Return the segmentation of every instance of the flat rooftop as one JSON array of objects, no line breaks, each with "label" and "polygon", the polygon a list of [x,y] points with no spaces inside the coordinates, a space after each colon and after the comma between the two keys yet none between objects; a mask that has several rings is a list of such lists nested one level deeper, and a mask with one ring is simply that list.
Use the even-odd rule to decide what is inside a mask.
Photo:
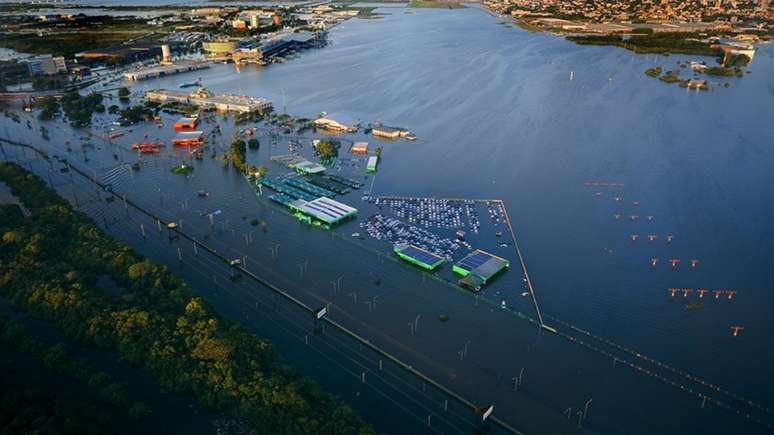
[{"label": "flat rooftop", "polygon": [[334,224],[357,213],[357,209],[329,198],[325,197],[321,197],[311,201],[297,200],[290,204],[295,209],[327,224]]},{"label": "flat rooftop", "polygon": [[304,173],[311,174],[316,174],[321,173],[326,171],[325,167],[317,163],[312,162],[307,160],[304,160],[298,163],[293,163],[288,166],[292,168]]},{"label": "flat rooftop", "polygon": [[473,275],[478,278],[484,283],[505,268],[509,266],[509,261],[490,253],[480,250],[475,250],[469,254],[453,266],[453,271],[464,277],[469,275]]},{"label": "flat rooftop", "polygon": [[124,78],[132,80],[138,80],[191,71],[207,68],[210,66],[209,62],[183,60],[167,64],[160,64],[147,67],[143,67],[123,74]]},{"label": "flat rooftop", "polygon": [[204,135],[204,132],[200,131],[182,131],[184,132],[179,132],[175,135],[175,139],[189,139],[198,138]]},{"label": "flat rooftop", "polygon": [[417,265],[425,269],[430,270],[434,269],[439,266],[445,261],[443,257],[437,255],[416,246],[408,244],[403,244],[394,246],[394,251],[398,256],[407,261]]}]

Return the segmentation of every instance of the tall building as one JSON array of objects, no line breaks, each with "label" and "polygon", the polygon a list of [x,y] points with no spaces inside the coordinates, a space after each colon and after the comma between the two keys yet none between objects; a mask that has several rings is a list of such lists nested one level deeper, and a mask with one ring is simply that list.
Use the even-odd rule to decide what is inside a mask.
[{"label": "tall building", "polygon": [[252,14],[250,17],[250,27],[253,29],[257,29],[259,26],[259,18],[257,14]]},{"label": "tall building", "polygon": [[165,44],[161,46],[162,54],[162,62],[170,62],[171,60],[171,52],[169,44]]}]

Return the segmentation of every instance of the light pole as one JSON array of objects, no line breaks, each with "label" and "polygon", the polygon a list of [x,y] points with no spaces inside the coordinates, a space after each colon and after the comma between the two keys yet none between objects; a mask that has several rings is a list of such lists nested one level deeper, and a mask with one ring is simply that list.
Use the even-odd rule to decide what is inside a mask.
[{"label": "light pole", "polygon": [[583,417],[584,421],[586,419],[589,407],[592,402],[592,401],[591,397],[585,404],[583,412]]}]

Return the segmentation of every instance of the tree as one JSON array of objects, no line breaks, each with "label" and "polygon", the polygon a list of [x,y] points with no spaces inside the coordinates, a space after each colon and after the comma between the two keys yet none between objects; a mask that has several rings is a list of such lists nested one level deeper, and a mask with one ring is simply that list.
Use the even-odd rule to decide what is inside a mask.
[{"label": "tree", "polygon": [[316,154],[321,160],[326,161],[332,160],[338,156],[338,151],[341,143],[335,140],[326,139],[321,141],[316,145],[315,150]]},{"label": "tree", "polygon": [[147,261],[143,261],[134,264],[129,267],[128,272],[128,277],[133,280],[141,279],[154,270],[153,265]]},{"label": "tree", "polygon": [[379,146],[375,148],[375,152],[374,150],[376,156],[381,156],[382,150],[383,148],[380,146]]},{"label": "tree", "polygon": [[102,95],[96,92],[92,92],[85,96],[81,96],[76,90],[65,94],[62,99],[62,107],[65,113],[72,124],[77,127],[85,127],[90,125],[93,112],[104,112],[104,107],[102,104]]},{"label": "tree", "polygon": [[253,138],[251,139],[249,139],[247,143],[249,148],[253,150],[258,149],[260,145],[259,141],[257,139]]},{"label": "tree", "polygon": [[239,170],[240,172],[244,172],[246,168],[245,164],[246,162],[246,142],[240,139],[238,139],[231,143],[230,150],[230,155],[232,162],[233,166]]},{"label": "tree", "polygon": [[120,87],[118,91],[118,96],[120,100],[125,101],[129,99],[130,92],[128,88],[126,87]]},{"label": "tree", "polygon": [[152,112],[147,108],[141,105],[137,105],[126,108],[120,111],[121,118],[122,118],[131,123],[136,123],[142,120],[147,117],[152,115]]},{"label": "tree", "polygon": [[268,172],[268,168],[264,165],[260,165],[257,170],[258,176],[259,178],[263,178]]},{"label": "tree", "polygon": [[3,234],[3,235],[2,239],[4,243],[16,243],[21,242],[23,238],[22,234],[18,231],[8,231]]},{"label": "tree", "polygon": [[39,97],[41,98],[36,98],[32,106],[40,110],[39,118],[43,120],[47,120],[52,119],[55,114],[59,112],[60,108],[59,102],[53,97]]},{"label": "tree", "polygon": [[134,419],[139,419],[150,414],[151,410],[150,406],[146,402],[138,401],[133,403],[128,412],[130,416]]},{"label": "tree", "polygon": [[128,395],[126,386],[119,383],[110,383],[101,389],[98,394],[98,398],[103,401],[118,406],[125,406],[128,401]]},{"label": "tree", "polygon": [[102,388],[110,382],[110,377],[107,373],[103,372],[98,372],[90,376],[88,381],[89,387],[97,390]]}]

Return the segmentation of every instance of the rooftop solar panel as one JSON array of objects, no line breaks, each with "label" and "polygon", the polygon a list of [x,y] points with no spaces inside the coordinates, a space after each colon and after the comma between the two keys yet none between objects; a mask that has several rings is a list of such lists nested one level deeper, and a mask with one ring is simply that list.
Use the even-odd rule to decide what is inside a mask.
[{"label": "rooftop solar panel", "polygon": [[489,260],[492,256],[482,251],[475,251],[464,258],[457,264],[466,269],[471,270],[483,264]]},{"label": "rooftop solar panel", "polygon": [[506,260],[497,256],[480,250],[476,250],[464,258],[454,265],[454,270],[463,275],[470,273],[476,275],[485,282],[504,268],[509,266],[509,262]]},{"label": "rooftop solar panel", "polygon": [[348,206],[325,197],[321,197],[307,202],[300,202],[293,206],[301,211],[327,223],[334,223],[340,220],[357,213],[357,209]]},{"label": "rooftop solar panel", "polygon": [[400,250],[402,253],[425,263],[431,265],[439,261],[443,260],[443,258],[439,256],[411,245],[410,245]]}]

